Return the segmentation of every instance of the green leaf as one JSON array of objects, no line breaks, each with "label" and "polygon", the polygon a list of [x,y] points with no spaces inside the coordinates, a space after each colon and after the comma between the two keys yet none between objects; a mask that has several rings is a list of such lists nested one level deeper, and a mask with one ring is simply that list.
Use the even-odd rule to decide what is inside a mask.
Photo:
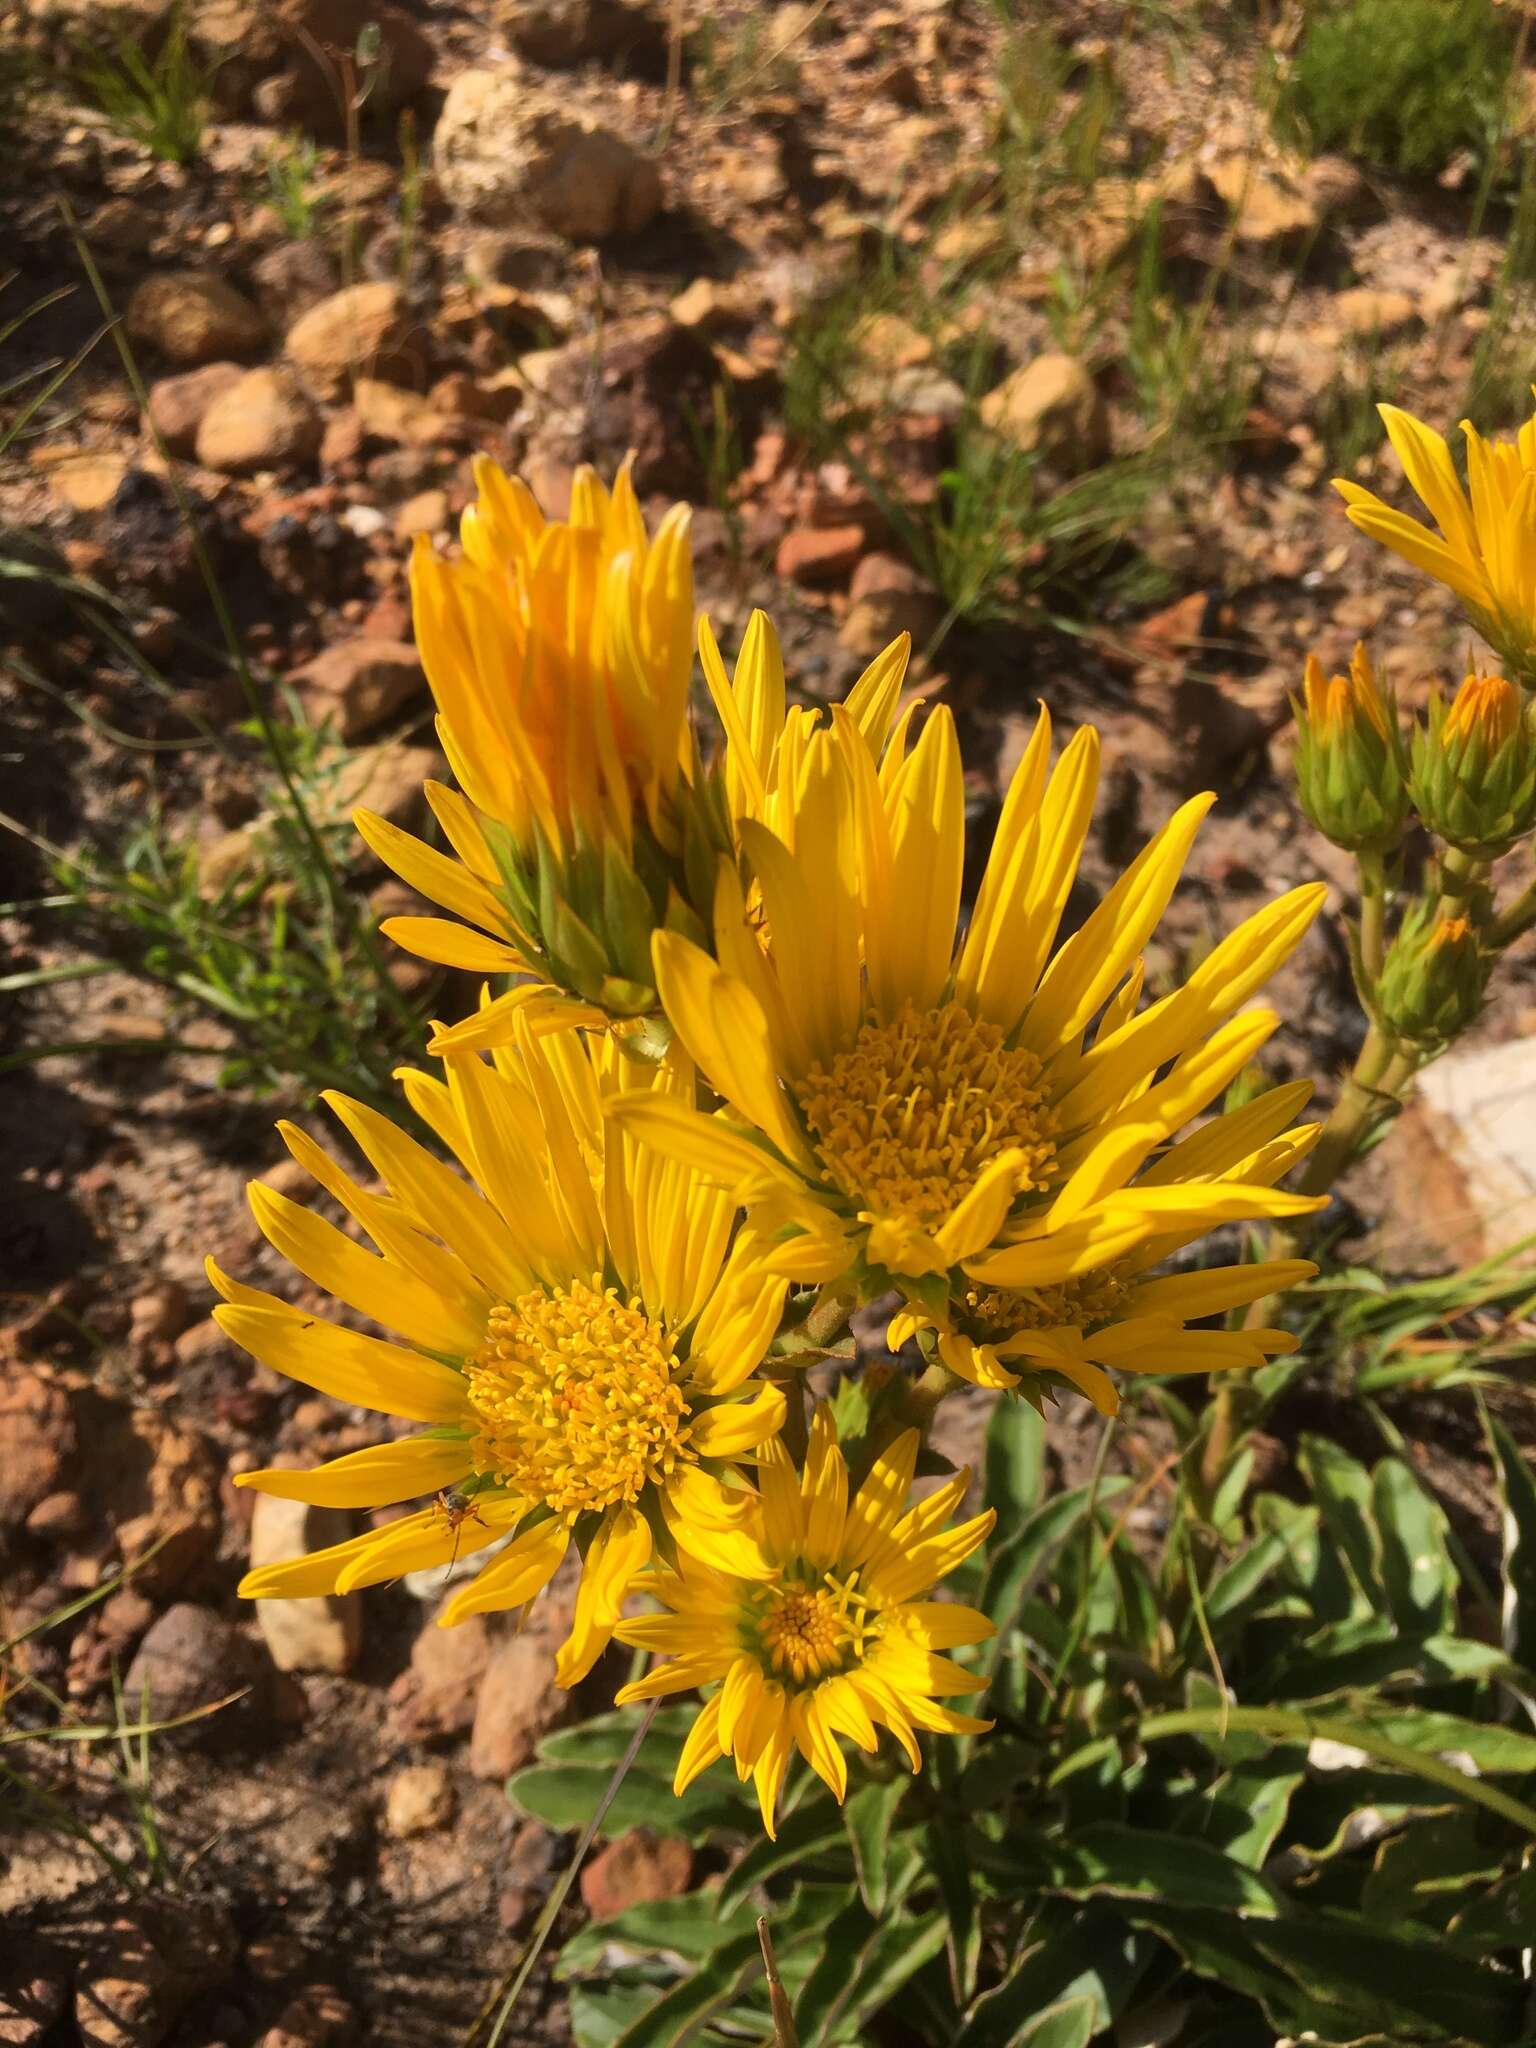
[{"label": "green leaf", "polygon": [[1403,1631],[1427,1636],[1452,1626],[1456,1575],[1449,1556],[1444,1513],[1400,1459],[1384,1458],[1375,1468],[1372,1484],[1375,1519],[1382,1543],[1382,1577],[1390,1610]]},{"label": "green leaf", "polygon": [[1148,1901],[1127,1909],[1135,1920],[1167,1938],[1191,1967],[1226,1987],[1257,1998],[1278,2032],[1313,2032],[1325,2041],[1354,2040],[1372,2029],[1394,2043],[1499,2042],[1516,2040],[1524,1988],[1518,1979],[1484,1970],[1432,1940],[1417,1942],[1382,1933],[1357,1915],[1335,1912],[1253,1922],[1210,1911]]},{"label": "green leaf", "polygon": [[887,1864],[892,1822],[911,1781],[905,1776],[867,1782],[850,1795],[841,1813],[851,1846],[860,1892],[871,1914],[878,1916],[884,1908],[887,1891]]},{"label": "green leaf", "polygon": [[1193,1835],[1253,1870],[1260,1869],[1273,1851],[1288,1816],[1293,1795],[1305,1778],[1305,1751],[1298,1746],[1276,1747],[1220,1773],[1209,1785],[1191,1789],[1175,1807],[1175,1833]]},{"label": "green leaf", "polygon": [[682,2048],[682,2044],[695,2038],[700,2025],[729,2006],[749,1979],[763,1970],[756,1932],[734,1938],[714,1954],[710,1961],[661,1997],[617,2038],[614,2048]]},{"label": "green leaf", "polygon": [[688,1962],[700,1962],[731,1939],[755,1932],[756,1908],[745,1903],[722,1915],[714,1891],[697,1890],[676,1898],[641,1905],[583,1926],[565,1942],[553,1973],[562,1980],[611,1967],[605,1953],[614,1946],[643,1955],[662,1953],[679,1957]]},{"label": "green leaf", "polygon": [[999,2048],[1087,2048],[1096,2029],[1097,2007],[1093,1996],[1083,1996],[1047,2008],[1011,2035]]},{"label": "green leaf", "polygon": [[781,1819],[776,1841],[761,1834],[725,1877],[718,1894],[719,1910],[723,1913],[733,1910],[754,1888],[781,1870],[802,1866],[827,1851],[842,1848],[846,1842],[841,1812],[831,1796],[819,1790]]},{"label": "green leaf", "polygon": [[1502,1628],[1504,1648],[1516,1664],[1529,1671],[1536,1671],[1536,1476],[1503,1423],[1485,1414],[1486,1427],[1497,1470],[1504,1521],[1503,1598]]},{"label": "green leaf", "polygon": [[1004,1398],[997,1403],[987,1429],[985,1448],[985,1503],[996,1510],[1000,1543],[1006,1543],[1040,1504],[1044,1470],[1045,1430],[1041,1416],[1027,1401]]},{"label": "green leaf", "polygon": [[1060,1859],[1062,1875],[1054,1888],[1079,1898],[1105,1892],[1124,1899],[1151,1895],[1179,1904],[1220,1908],[1252,1916],[1273,1914],[1283,1909],[1284,1899],[1257,1871],[1192,1837],[1111,1823],[1098,1823],[1078,1831],[1063,1847]]},{"label": "green leaf", "polygon": [[1458,1913],[1449,1924],[1448,1937],[1455,1944],[1482,1951],[1528,1947],[1536,1920],[1536,1862],[1498,1882]]},{"label": "green leaf", "polygon": [[627,2028],[653,2007],[657,1994],[653,1987],[643,1985],[613,1984],[599,1987],[577,1986],[572,1989],[569,2000],[569,2017],[576,2048],[612,2048]]},{"label": "green leaf", "polygon": [[933,1912],[916,1919],[890,1909],[877,1923],[857,1897],[826,1931],[824,1950],[796,2001],[795,2017],[803,2048],[828,2048],[828,2043],[845,2038],[860,2039],[859,2026],[893,1998],[903,1983],[943,1948],[947,1930],[945,1918]]},{"label": "green leaf", "polygon": [[[611,1835],[642,1826],[698,1841],[716,1829],[746,1830],[751,1821],[733,1783],[722,1774],[710,1774],[692,1784],[680,1798],[673,1794],[671,1781],[632,1767],[616,1791],[604,1826]],[[508,1796],[523,1813],[560,1832],[576,1832],[584,1826],[612,1779],[612,1768],[587,1765],[534,1765],[516,1773],[507,1785]]]},{"label": "green leaf", "polygon": [[1372,1709],[1361,1718],[1375,1733],[1402,1747],[1437,1755],[1466,1755],[1480,1772],[1519,1773],[1536,1772],[1536,1736],[1497,1723],[1472,1721],[1450,1714],[1417,1709],[1383,1712]]},{"label": "green leaf", "polygon": [[[1092,1488],[1086,1485],[1054,1498],[1035,1511],[1009,1541],[991,1546],[979,1605],[1001,1632],[983,1654],[988,1667],[996,1664],[1007,1632],[1038,1578],[1044,1573],[1055,1554],[1080,1525],[1094,1498]],[[1107,1503],[1128,1487],[1131,1481],[1123,1475],[1104,1475],[1096,1491],[1099,1504]]]},{"label": "green leaf", "polygon": [[1321,1513],[1324,1527],[1346,1559],[1354,1582],[1368,1605],[1379,1610],[1385,1598],[1381,1577],[1381,1542],[1375,1519],[1371,1478],[1364,1467],[1328,1439],[1306,1434],[1298,1446],[1297,1461]]},{"label": "green leaf", "polygon": [[1119,1911],[1098,1903],[1074,1911],[1062,1901],[1048,1901],[1032,1921],[1029,1949],[1015,1961],[1003,1983],[975,2002],[949,2048],[993,2048],[1017,2040],[1019,2032],[1052,2006],[1086,1997],[1092,2001],[1095,2032],[1110,2028],[1143,1978],[1157,1949],[1154,1940],[1128,1927]]}]

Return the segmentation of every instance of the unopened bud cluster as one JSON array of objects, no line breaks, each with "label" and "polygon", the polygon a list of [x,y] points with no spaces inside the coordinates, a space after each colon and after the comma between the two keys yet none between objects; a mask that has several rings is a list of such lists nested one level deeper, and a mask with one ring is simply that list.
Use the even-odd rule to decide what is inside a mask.
[{"label": "unopened bud cluster", "polygon": [[[1403,728],[1392,691],[1377,681],[1364,647],[1357,645],[1347,673],[1328,678],[1315,656],[1307,659],[1302,700],[1296,703],[1298,794],[1308,818],[1329,840],[1358,857],[1363,911],[1356,949],[1361,999],[1379,1030],[1422,1060],[1440,1051],[1477,1019],[1492,963],[1514,932],[1496,909],[1489,866],[1536,830],[1536,707],[1504,676],[1470,673],[1449,702],[1437,686],[1430,694],[1426,715]],[[1425,890],[1404,908],[1389,944],[1384,921],[1404,837],[1416,819],[1437,843]]]}]

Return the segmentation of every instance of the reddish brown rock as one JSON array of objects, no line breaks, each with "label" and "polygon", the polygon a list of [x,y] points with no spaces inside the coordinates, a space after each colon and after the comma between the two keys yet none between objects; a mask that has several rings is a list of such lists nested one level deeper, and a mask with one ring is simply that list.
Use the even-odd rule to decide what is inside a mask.
[{"label": "reddish brown rock", "polygon": [[196,458],[208,469],[240,474],[304,463],[318,451],[322,431],[320,419],[303,388],[292,373],[280,367],[263,367],[248,372],[214,399],[203,416],[196,435]]},{"label": "reddish brown rock", "polygon": [[689,1889],[693,1865],[692,1848],[679,1836],[660,1836],[647,1829],[633,1829],[610,1842],[582,1868],[580,1886],[583,1898],[593,1918],[605,1918],[632,1907],[680,1896]]},{"label": "reddish brown rock", "polygon": [[349,741],[371,731],[425,689],[425,677],[416,649],[410,643],[363,638],[334,644],[291,676],[308,715],[317,722],[332,719],[341,738]]},{"label": "reddish brown rock", "polygon": [[349,2002],[333,1986],[310,1986],[287,2004],[276,2023],[260,2037],[258,2048],[339,2048],[356,2037],[356,2014]]},{"label": "reddish brown rock", "polygon": [[63,1388],[42,1371],[13,1365],[0,1378],[0,1544],[8,1532],[20,1527],[46,1498],[64,1491],[77,1462],[78,1440],[70,1403]]},{"label": "reddish brown rock", "polygon": [[798,528],[786,533],[778,548],[775,560],[775,571],[781,578],[808,586],[830,584],[843,580],[853,571],[866,547],[866,531],[861,525],[850,524],[821,528]]},{"label": "reddish brown rock", "polygon": [[410,1671],[397,1686],[395,1697],[401,1731],[407,1739],[420,1741],[469,1729],[475,1719],[477,1698],[491,1660],[491,1637],[485,1620],[473,1615],[450,1630],[439,1627],[434,1617],[428,1620],[413,1646]]},{"label": "reddish brown rock", "polygon": [[371,281],[345,288],[311,307],[287,332],[284,351],[321,393],[329,395],[339,391],[350,377],[366,376],[401,345],[409,322],[404,294],[397,282]]}]

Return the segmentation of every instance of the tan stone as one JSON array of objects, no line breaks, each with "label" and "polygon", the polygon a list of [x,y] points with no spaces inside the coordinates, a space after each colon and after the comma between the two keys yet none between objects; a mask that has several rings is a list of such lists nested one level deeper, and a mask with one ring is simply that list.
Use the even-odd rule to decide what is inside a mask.
[{"label": "tan stone", "polygon": [[334,394],[350,377],[363,377],[402,343],[407,325],[405,298],[399,285],[389,281],[370,281],[343,289],[314,305],[288,330],[284,350],[323,394]]},{"label": "tan stone", "polygon": [[395,531],[402,539],[411,538],[418,534],[432,535],[446,530],[449,522],[449,503],[446,491],[439,489],[428,489],[411,497],[398,508],[395,515]]},{"label": "tan stone", "polygon": [[1335,295],[1330,310],[1333,322],[1345,334],[1364,336],[1388,336],[1402,329],[1418,316],[1413,296],[1403,291],[1381,290],[1361,286],[1344,290]]},{"label": "tan stone", "polygon": [[656,164],[572,100],[571,95],[539,85],[518,64],[497,69],[464,71],[449,89],[435,132],[434,161],[442,193],[458,213],[492,227],[533,221],[574,241],[597,241],[640,231],[661,208],[661,186]]},{"label": "tan stone", "polygon": [[[319,1671],[341,1674],[352,1668],[362,1644],[363,1604],[358,1596],[320,1596],[255,1601],[255,1614],[275,1666],[282,1671]],[[251,1568],[284,1562],[344,1540],[356,1533],[353,1518],[342,1510],[322,1508],[260,1492],[255,1496],[250,1535]]]},{"label": "tan stone", "polygon": [[210,469],[241,473],[284,467],[307,460],[318,451],[322,425],[315,409],[291,372],[280,367],[251,370],[212,401],[198,426],[195,445],[198,462]]},{"label": "tan stone", "polygon": [[145,418],[173,454],[192,455],[198,429],[211,404],[239,381],[245,373],[239,364],[217,360],[190,371],[159,380],[149,390]]},{"label": "tan stone", "polygon": [[1064,475],[1077,474],[1101,461],[1108,450],[1108,424],[1104,403],[1091,373],[1079,359],[1065,354],[1047,352],[1014,372],[982,400],[980,411],[983,422],[1022,451],[1037,453]]},{"label": "tan stone", "polygon": [[407,445],[430,446],[442,440],[451,430],[451,421],[419,393],[375,378],[359,377],[353,388],[352,407],[366,435]]},{"label": "tan stone", "polygon": [[87,512],[100,510],[110,503],[126,476],[130,465],[126,457],[114,454],[82,453],[59,462],[51,471],[50,485],[55,495],[72,510]]},{"label": "tan stone", "polygon": [[1262,247],[1305,236],[1315,231],[1321,220],[1318,204],[1286,176],[1257,164],[1249,155],[1239,153],[1221,159],[1204,169],[1210,184],[1234,216],[1237,240]]},{"label": "tan stone", "polygon": [[392,1778],[386,1794],[385,1827],[390,1836],[401,1839],[429,1832],[444,1826],[451,1820],[455,1806],[454,1788],[448,1772],[440,1763],[429,1762],[404,1767]]}]

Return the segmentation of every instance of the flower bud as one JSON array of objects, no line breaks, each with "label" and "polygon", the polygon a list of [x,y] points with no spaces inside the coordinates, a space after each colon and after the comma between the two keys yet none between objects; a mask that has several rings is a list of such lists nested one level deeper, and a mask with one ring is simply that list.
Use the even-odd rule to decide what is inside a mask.
[{"label": "flower bud", "polygon": [[1326,678],[1316,656],[1308,656],[1304,679],[1304,703],[1293,702],[1298,734],[1296,769],[1299,796],[1308,817],[1327,838],[1349,851],[1389,851],[1399,843],[1408,817],[1407,761],[1392,694],[1379,691],[1363,644],[1357,644],[1348,674]]},{"label": "flower bud", "polygon": [[1377,1007],[1383,1023],[1395,1035],[1426,1051],[1437,1051],[1452,1041],[1475,1020],[1480,1010],[1490,965],[1470,921],[1465,917],[1442,918],[1430,907],[1419,903],[1410,911],[1390,948],[1376,990]]},{"label": "flower bud", "polygon": [[1469,675],[1448,707],[1438,689],[1430,697],[1427,726],[1417,726],[1413,734],[1410,788],[1414,805],[1426,826],[1451,846],[1485,860],[1501,854],[1536,827],[1536,727],[1516,688],[1502,677]]}]

